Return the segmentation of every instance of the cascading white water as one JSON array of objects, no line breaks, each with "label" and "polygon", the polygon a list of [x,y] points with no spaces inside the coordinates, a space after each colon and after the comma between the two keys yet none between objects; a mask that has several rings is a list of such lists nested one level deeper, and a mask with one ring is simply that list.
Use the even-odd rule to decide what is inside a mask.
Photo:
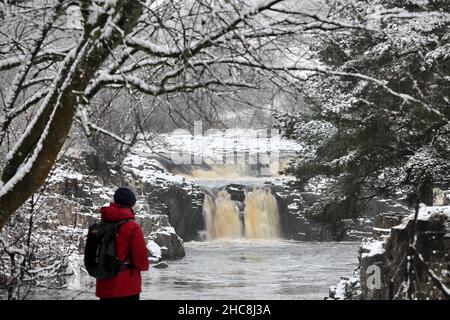
[{"label": "cascading white water", "polygon": [[267,239],[278,238],[279,236],[279,226],[278,209],[276,199],[271,193],[269,189],[258,189],[246,194],[244,203],[245,205],[245,234],[247,238]]},{"label": "cascading white water", "polygon": [[210,195],[206,195],[205,198],[203,209],[208,240],[218,238],[238,238],[242,237],[260,239],[269,239],[278,238],[280,233],[277,203],[275,198],[268,189],[256,189],[245,194],[244,227],[239,217],[239,210],[235,202],[227,191],[220,191],[214,200]]},{"label": "cascading white water", "polygon": [[268,176],[277,177],[281,176],[279,172],[285,169],[288,163],[287,159],[281,161],[271,162],[267,168],[263,169],[257,167],[253,167],[249,164],[244,163],[242,164],[211,164],[209,169],[196,168],[195,166],[191,168],[190,173],[186,176],[196,179],[209,179],[213,180],[230,179],[240,179],[244,177],[248,177],[257,176],[258,174],[262,174]]},{"label": "cascading white water", "polygon": [[205,219],[205,223],[207,230],[207,238],[208,240],[216,238],[238,238],[242,237],[243,231],[243,227],[239,217],[239,211],[234,201],[231,200],[231,197],[227,191],[220,191],[214,201],[211,196],[207,195],[205,197],[203,212]]}]

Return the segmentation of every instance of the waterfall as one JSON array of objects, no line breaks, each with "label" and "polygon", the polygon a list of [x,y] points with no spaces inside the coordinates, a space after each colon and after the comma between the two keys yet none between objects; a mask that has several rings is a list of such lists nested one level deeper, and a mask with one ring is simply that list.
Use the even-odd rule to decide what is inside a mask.
[{"label": "waterfall", "polygon": [[279,162],[271,162],[268,166],[262,167],[258,167],[256,164],[252,165],[244,163],[242,164],[211,164],[208,169],[191,166],[189,174],[185,175],[185,176],[197,179],[209,179],[213,180],[230,179],[240,179],[244,177],[254,177],[259,175],[276,177],[280,177],[279,171],[284,170],[288,163],[287,159]]},{"label": "waterfall", "polygon": [[239,211],[234,201],[231,200],[230,194],[226,191],[220,191],[214,201],[211,196],[207,195],[205,197],[203,212],[205,219],[205,223],[207,230],[207,239],[222,238],[238,238],[242,237],[243,227],[239,217]]},{"label": "waterfall", "polygon": [[277,203],[275,198],[268,189],[262,190],[263,189],[258,189],[251,192],[247,193],[244,201],[245,207],[245,234],[247,238],[271,239],[279,237],[279,227]]},{"label": "waterfall", "polygon": [[226,178],[237,179],[242,177],[251,175],[251,168],[247,165],[243,165],[239,166],[235,165],[218,165],[214,164],[216,165],[211,165],[210,169],[192,168],[190,174],[191,177],[199,179],[212,179],[216,180]]},{"label": "waterfall", "polygon": [[266,239],[276,238],[280,236],[279,227],[277,203],[275,198],[268,189],[255,189],[254,191],[246,193],[244,202],[245,206],[244,213],[244,226],[239,217],[239,210],[235,201],[231,200],[230,194],[226,191],[220,191],[214,199],[211,195],[206,195],[204,203],[203,210],[208,240],[219,238],[240,238],[244,236],[247,238]]}]

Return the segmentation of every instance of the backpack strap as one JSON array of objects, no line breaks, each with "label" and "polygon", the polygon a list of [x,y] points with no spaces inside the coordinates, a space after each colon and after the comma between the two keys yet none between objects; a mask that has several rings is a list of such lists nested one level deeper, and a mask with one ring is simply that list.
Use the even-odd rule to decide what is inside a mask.
[{"label": "backpack strap", "polygon": [[127,218],[129,219],[124,219],[119,221],[115,223],[116,231],[117,232],[121,226],[129,221],[133,220],[135,219]]},{"label": "backpack strap", "polygon": [[[132,274],[133,265],[131,259],[131,250],[130,250],[125,258],[125,261],[121,261],[120,273],[121,272],[127,270],[125,269],[130,269]],[[135,220],[131,218],[129,218],[127,219],[121,220],[117,222],[115,226],[116,230],[116,234],[118,232],[121,226],[130,221]],[[130,263],[126,263],[126,260],[130,259]]]}]

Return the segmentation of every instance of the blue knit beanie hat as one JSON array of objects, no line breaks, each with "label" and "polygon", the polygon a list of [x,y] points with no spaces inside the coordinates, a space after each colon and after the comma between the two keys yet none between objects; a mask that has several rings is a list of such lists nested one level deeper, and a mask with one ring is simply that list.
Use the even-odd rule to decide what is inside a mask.
[{"label": "blue knit beanie hat", "polygon": [[119,187],[116,191],[114,195],[114,202],[117,204],[128,207],[133,207],[136,202],[136,197],[132,190],[128,188],[124,187]]}]

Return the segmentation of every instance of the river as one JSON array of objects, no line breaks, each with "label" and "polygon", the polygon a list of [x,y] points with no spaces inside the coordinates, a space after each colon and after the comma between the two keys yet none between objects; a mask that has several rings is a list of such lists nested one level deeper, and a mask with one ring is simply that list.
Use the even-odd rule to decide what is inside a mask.
[{"label": "river", "polygon": [[[329,286],[334,285],[340,280],[340,276],[351,274],[357,266],[357,242],[299,242],[287,240],[249,240],[243,239],[226,241],[220,240],[185,243],[186,256],[182,259],[168,262],[169,267],[162,269],[151,268],[148,272],[143,273],[143,282],[141,299],[191,300],[218,299],[275,299],[279,300],[288,299],[322,299],[328,294]],[[36,299],[95,299],[93,287],[82,292],[67,290],[38,290],[29,298]]]},{"label": "river", "polygon": [[357,266],[357,244],[350,242],[343,243],[329,242],[299,242],[283,240],[240,240],[226,241],[217,240],[205,242],[192,242],[186,243],[186,257],[178,261],[170,262],[168,269],[153,269],[144,275],[142,298],[147,299],[322,299],[327,295],[329,286],[337,283],[342,275],[349,275]]}]

